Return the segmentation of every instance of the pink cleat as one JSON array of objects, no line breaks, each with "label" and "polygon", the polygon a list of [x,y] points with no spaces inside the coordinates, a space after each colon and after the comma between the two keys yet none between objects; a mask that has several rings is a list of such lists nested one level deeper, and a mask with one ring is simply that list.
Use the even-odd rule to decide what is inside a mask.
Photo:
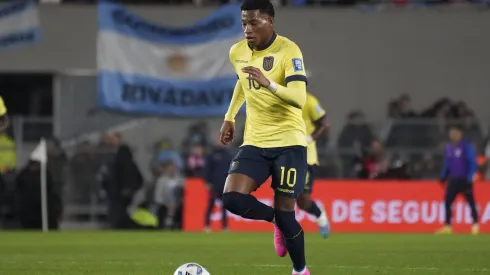
[{"label": "pink cleat", "polygon": [[310,275],[310,274],[309,270],[305,267],[303,271],[299,272],[293,270],[295,269],[293,269],[292,275]]},{"label": "pink cleat", "polygon": [[285,244],[284,236],[283,235],[279,228],[278,229],[277,225],[274,225],[274,245],[276,253],[279,257],[283,257],[287,255],[288,252],[286,247]]}]

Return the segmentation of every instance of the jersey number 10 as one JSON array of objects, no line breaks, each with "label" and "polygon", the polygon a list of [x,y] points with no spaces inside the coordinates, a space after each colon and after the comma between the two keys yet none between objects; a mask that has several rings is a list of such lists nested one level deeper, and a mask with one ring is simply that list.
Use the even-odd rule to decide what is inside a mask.
[{"label": "jersey number 10", "polygon": [[249,81],[249,89],[252,89],[252,87],[257,90],[258,90],[262,87],[261,86],[257,81],[253,80],[250,78],[251,76],[249,73],[248,83]]}]

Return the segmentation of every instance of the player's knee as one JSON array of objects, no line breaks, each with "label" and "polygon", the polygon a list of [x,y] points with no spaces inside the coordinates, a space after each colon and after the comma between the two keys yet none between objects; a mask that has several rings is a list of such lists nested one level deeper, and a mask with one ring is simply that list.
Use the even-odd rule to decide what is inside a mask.
[{"label": "player's knee", "polygon": [[238,192],[226,192],[222,195],[222,199],[223,207],[224,207],[233,214],[240,215],[244,214],[245,209],[243,201],[243,196],[245,195]]},{"label": "player's knee", "polygon": [[274,199],[274,208],[283,211],[295,211],[296,199],[294,198],[284,196],[276,195]]},{"label": "player's knee", "polygon": [[228,175],[228,176],[225,183],[224,192],[238,192],[244,194],[249,194],[254,191],[257,187],[256,183],[253,179],[245,175],[236,173],[238,174],[232,174]]},{"label": "player's knee", "polygon": [[297,201],[296,201],[299,208],[303,210],[306,210],[310,208],[311,204],[311,200],[305,195],[300,195],[302,196],[298,197]]},{"label": "player's knee", "polygon": [[275,208],[274,212],[276,225],[279,227],[285,238],[289,239],[293,239],[297,237],[303,232],[301,227],[297,221],[295,217],[295,212],[293,211],[283,211]]}]

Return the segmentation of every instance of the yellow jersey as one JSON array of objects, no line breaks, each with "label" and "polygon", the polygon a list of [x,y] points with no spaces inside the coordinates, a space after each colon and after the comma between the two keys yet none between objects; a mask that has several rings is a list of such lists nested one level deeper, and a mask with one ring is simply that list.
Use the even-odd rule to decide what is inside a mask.
[{"label": "yellow jersey", "polygon": [[6,108],[2,97],[0,95],[0,116],[2,116],[6,114],[7,112],[7,108]]},{"label": "yellow jersey", "polygon": [[298,46],[287,38],[275,34],[264,50],[252,50],[245,39],[230,47],[230,60],[238,77],[237,85],[240,85],[245,97],[246,107],[246,119],[243,145],[250,145],[262,148],[284,147],[297,145],[306,147],[306,127],[302,115],[302,110],[287,103],[256,82],[248,79],[248,75],[242,72],[242,67],[251,66],[259,68],[267,78],[276,83],[284,86],[293,81],[307,81],[302,54]]},{"label": "yellow jersey", "polygon": [[[307,135],[313,134],[315,130],[315,126],[314,122],[323,117],[327,113],[320,104],[316,97],[315,97],[309,93],[307,93],[306,101],[302,111],[303,118],[305,122]],[[316,145],[316,141],[312,141],[308,143],[307,150],[307,161],[308,165],[318,165],[319,163]]]}]

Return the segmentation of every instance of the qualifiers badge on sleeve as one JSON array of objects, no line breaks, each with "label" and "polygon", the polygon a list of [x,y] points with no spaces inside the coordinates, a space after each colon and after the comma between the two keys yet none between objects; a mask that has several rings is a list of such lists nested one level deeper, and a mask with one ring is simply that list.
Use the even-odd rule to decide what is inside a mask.
[{"label": "qualifiers badge on sleeve", "polygon": [[302,71],[303,71],[303,68],[302,59],[298,58],[294,58],[292,59],[293,67],[295,72]]}]

